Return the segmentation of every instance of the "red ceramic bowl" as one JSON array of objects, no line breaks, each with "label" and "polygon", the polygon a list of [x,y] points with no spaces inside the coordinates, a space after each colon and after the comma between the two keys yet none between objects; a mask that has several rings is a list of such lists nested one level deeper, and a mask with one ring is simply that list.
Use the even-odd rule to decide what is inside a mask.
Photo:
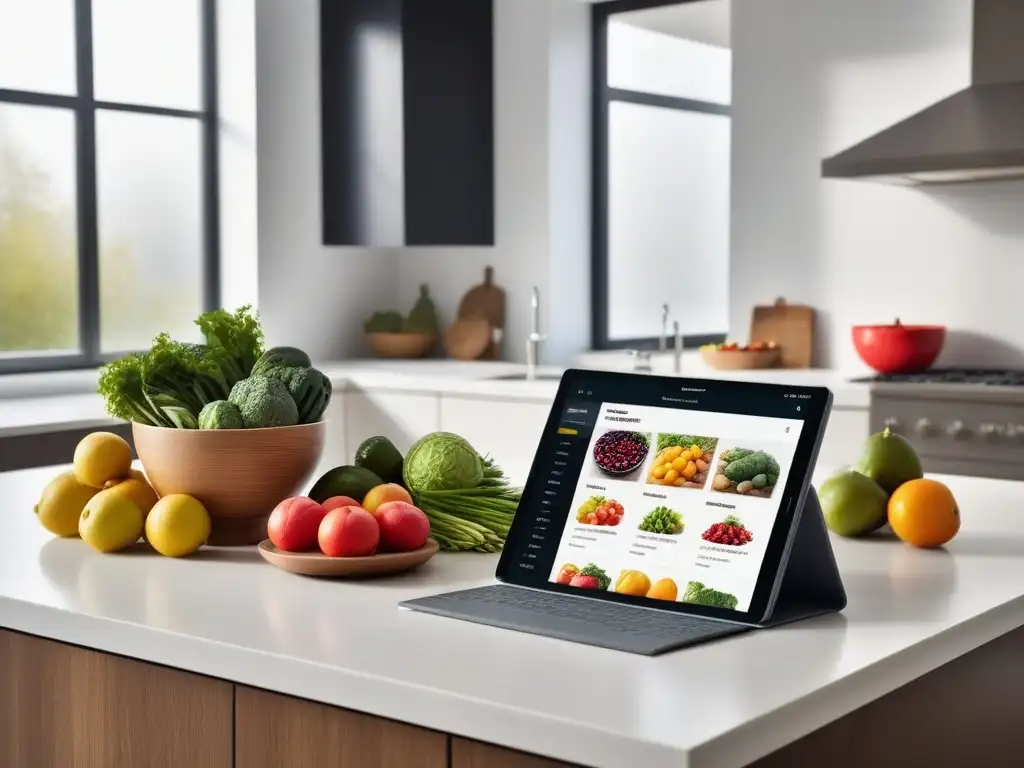
[{"label": "red ceramic bowl", "polygon": [[860,357],[870,367],[883,374],[922,372],[933,364],[942,350],[946,333],[945,327],[936,325],[904,325],[897,319],[893,325],[880,325],[854,326],[852,332],[854,345]]}]

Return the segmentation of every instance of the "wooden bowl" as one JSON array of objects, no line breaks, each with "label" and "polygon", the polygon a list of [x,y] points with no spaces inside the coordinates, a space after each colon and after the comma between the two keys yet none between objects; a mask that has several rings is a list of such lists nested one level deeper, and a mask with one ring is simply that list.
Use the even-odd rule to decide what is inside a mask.
[{"label": "wooden bowl", "polygon": [[420,358],[425,356],[433,350],[437,342],[437,336],[433,334],[398,332],[390,333],[379,332],[366,334],[371,348],[378,356],[388,358]]},{"label": "wooden bowl", "polygon": [[429,538],[423,548],[411,552],[385,553],[362,557],[330,557],[318,552],[291,553],[279,549],[267,538],[259,543],[258,549],[263,559],[275,566],[289,572],[308,576],[331,577],[351,577],[381,575],[402,572],[419,566],[431,559],[437,552],[439,548],[435,540]]},{"label": "wooden bowl", "polygon": [[460,360],[474,360],[480,358],[486,351],[492,340],[493,332],[491,325],[487,320],[479,319],[461,319],[452,323],[444,334],[444,346],[447,353],[453,358]]},{"label": "wooden bowl", "polygon": [[266,538],[267,519],[278,502],[300,492],[317,466],[325,443],[326,423],[322,421],[313,424],[257,429],[225,430],[197,430],[166,428],[132,424],[135,447],[149,481],[160,496],[177,493],[188,494],[202,502],[211,516],[212,528],[209,543],[213,545],[253,545]]},{"label": "wooden bowl", "polygon": [[701,354],[703,359],[710,367],[721,370],[745,370],[760,369],[776,367],[781,360],[781,346],[770,349],[745,351],[736,349],[730,350],[721,350],[710,348],[701,348]]}]

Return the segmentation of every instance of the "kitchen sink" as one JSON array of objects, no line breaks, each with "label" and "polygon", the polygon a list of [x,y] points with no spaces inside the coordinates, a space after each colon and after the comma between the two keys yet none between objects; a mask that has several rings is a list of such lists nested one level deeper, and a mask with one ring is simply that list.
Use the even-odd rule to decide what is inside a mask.
[{"label": "kitchen sink", "polygon": [[[526,373],[516,373],[492,377],[492,380],[513,380],[524,381],[528,380]],[[537,374],[533,380],[536,381],[558,381],[562,378],[561,374]]]}]

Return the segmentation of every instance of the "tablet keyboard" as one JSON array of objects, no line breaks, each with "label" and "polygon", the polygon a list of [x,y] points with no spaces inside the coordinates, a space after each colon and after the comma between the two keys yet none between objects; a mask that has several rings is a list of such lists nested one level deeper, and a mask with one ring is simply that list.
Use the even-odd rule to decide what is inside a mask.
[{"label": "tablet keyboard", "polygon": [[504,585],[493,585],[404,602],[405,607],[486,624],[638,653],[651,654],[700,643],[745,631],[748,626],[609,602]]}]

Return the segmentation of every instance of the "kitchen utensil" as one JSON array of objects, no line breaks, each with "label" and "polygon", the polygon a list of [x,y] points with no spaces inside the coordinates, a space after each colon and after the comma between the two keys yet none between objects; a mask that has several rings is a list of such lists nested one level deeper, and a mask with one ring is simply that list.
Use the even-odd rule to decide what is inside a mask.
[{"label": "kitchen utensil", "polygon": [[366,334],[369,343],[375,354],[381,357],[390,358],[419,358],[424,357],[430,353],[436,345],[437,337],[432,334],[409,332],[377,332]]},{"label": "kitchen utensil", "polygon": [[381,575],[402,572],[419,566],[431,559],[439,549],[437,542],[429,538],[423,548],[409,552],[385,553],[362,557],[331,557],[315,552],[293,553],[278,549],[268,538],[258,543],[258,550],[263,559],[275,566],[289,572],[309,576],[332,577]]},{"label": "kitchen utensil", "polygon": [[212,527],[209,543],[216,545],[253,545],[266,537],[267,520],[275,505],[301,490],[317,466],[324,446],[327,423],[321,421],[313,424],[258,429],[208,430],[164,428],[133,423],[132,430],[136,451],[151,484],[160,496],[178,493],[191,495],[202,502],[210,514]]},{"label": "kitchen utensil", "polygon": [[780,296],[773,305],[755,307],[752,314],[750,342],[775,342],[781,349],[780,366],[786,368],[811,368],[813,354],[815,311],[811,306],[790,305]]},{"label": "kitchen utensil", "polygon": [[898,318],[890,325],[870,325],[854,326],[852,330],[853,343],[861,359],[868,365],[880,373],[910,373],[924,370],[931,366],[940,354],[945,340],[946,328],[940,325],[903,325]]},{"label": "kitchen utensil", "polygon": [[486,319],[461,319],[452,323],[446,331],[444,337],[444,346],[449,356],[461,360],[472,360],[480,358],[488,349],[492,342],[492,327]]},{"label": "kitchen utensil", "polygon": [[491,327],[491,340],[481,357],[485,359],[494,360],[500,359],[501,345],[505,324],[506,299],[505,291],[493,283],[494,269],[488,265],[484,271],[484,282],[468,291],[460,302],[457,313],[457,319],[485,319]]},{"label": "kitchen utensil", "polygon": [[702,358],[710,367],[720,370],[746,370],[770,368],[778,366],[783,356],[784,351],[781,347],[759,350],[743,350],[737,349],[725,350],[715,349],[711,347],[702,347],[700,351]]}]

